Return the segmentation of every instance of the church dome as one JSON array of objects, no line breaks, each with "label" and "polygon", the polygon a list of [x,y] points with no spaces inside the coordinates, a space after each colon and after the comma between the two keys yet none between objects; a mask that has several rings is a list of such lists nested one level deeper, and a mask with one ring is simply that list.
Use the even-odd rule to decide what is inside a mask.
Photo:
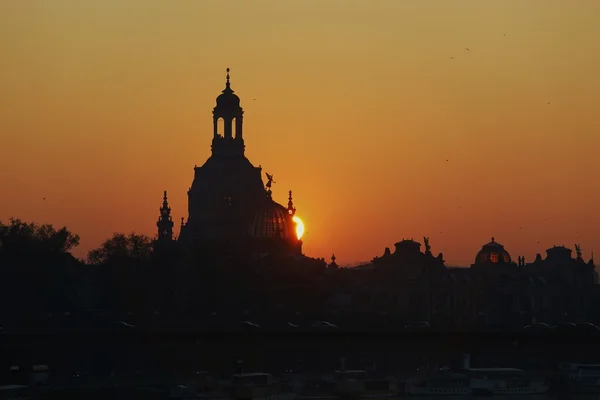
[{"label": "church dome", "polygon": [[228,86],[222,94],[217,97],[217,106],[228,109],[237,109],[240,105],[240,99]]},{"label": "church dome", "polygon": [[504,248],[504,246],[498,243],[492,237],[492,241],[482,246],[482,249],[476,254],[475,264],[486,263],[511,263],[511,258],[508,252]]},{"label": "church dome", "polygon": [[240,99],[233,91],[230,86],[230,81],[229,68],[227,68],[226,84],[226,88],[222,92],[222,94],[218,96],[216,100],[217,104],[217,107],[225,109],[235,109],[239,108],[240,104]]},{"label": "church dome", "polygon": [[294,223],[288,210],[283,206],[277,203],[268,197],[263,204],[257,209],[253,217],[251,218],[248,233],[250,237],[261,239],[273,238],[292,239],[296,238]]}]

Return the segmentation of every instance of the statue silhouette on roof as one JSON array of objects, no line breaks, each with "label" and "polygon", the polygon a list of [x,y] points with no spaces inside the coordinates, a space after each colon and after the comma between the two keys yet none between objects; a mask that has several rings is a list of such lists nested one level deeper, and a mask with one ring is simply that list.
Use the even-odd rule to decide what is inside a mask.
[{"label": "statue silhouette on roof", "polygon": [[276,183],[273,179],[273,175],[271,175],[268,173],[266,173],[267,179],[268,180],[266,186],[266,187],[270,189],[272,185],[272,183]]},{"label": "statue silhouette on roof", "polygon": [[266,173],[267,178],[267,182],[265,186],[266,188],[266,192],[268,197],[271,197],[272,193],[272,192],[271,188],[273,183],[277,183],[273,181],[273,175],[271,175],[268,173]]}]

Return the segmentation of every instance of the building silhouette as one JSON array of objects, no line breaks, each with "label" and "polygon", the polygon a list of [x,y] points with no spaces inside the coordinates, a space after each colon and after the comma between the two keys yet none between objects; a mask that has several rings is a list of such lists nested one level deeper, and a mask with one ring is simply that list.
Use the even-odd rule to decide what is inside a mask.
[{"label": "building silhouette", "polygon": [[[273,175],[266,174],[267,181],[266,186],[262,179],[262,168],[254,166],[245,155],[245,146],[243,136],[243,110],[240,104],[240,99],[231,88],[229,69],[227,69],[225,88],[216,100],[216,105],[213,110],[213,135],[211,147],[212,154],[201,167],[194,167],[194,179],[188,191],[188,218],[181,226],[178,242],[185,249],[249,256],[263,254],[301,255],[302,241],[296,236],[295,210],[291,190],[287,207],[279,204],[272,199]],[[159,222],[159,239],[172,239],[172,224],[165,194],[165,200]],[[219,121],[223,121],[223,132],[219,131]]]},{"label": "building silhouette", "polygon": [[344,270],[349,277],[344,285],[335,287],[331,295],[333,309],[341,313],[352,313],[356,312],[385,315],[388,319],[399,318],[407,322],[424,321],[450,329],[466,329],[476,326],[506,326],[519,327],[542,322],[553,325],[568,322],[597,321],[596,314],[599,310],[600,287],[593,259],[584,262],[578,245],[576,257],[572,257],[572,250],[561,246],[555,246],[547,250],[545,260],[539,254],[533,263],[526,263],[524,257],[518,257],[518,262],[512,261],[510,254],[495,238],[482,246],[475,256],[475,261],[470,268],[450,267],[445,266],[442,253],[436,257],[432,255],[428,238],[424,238],[425,251],[420,250],[421,244],[413,240],[403,240],[395,244],[395,251],[385,249],[384,254],[361,266]]}]

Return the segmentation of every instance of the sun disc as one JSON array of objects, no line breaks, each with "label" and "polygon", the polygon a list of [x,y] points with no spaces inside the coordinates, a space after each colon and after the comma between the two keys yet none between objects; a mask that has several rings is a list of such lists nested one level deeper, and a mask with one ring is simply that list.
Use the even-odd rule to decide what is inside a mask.
[{"label": "sun disc", "polygon": [[295,222],[296,226],[296,231],[297,239],[300,240],[304,233],[304,225],[302,221],[298,216],[294,216],[293,218],[293,222]]}]

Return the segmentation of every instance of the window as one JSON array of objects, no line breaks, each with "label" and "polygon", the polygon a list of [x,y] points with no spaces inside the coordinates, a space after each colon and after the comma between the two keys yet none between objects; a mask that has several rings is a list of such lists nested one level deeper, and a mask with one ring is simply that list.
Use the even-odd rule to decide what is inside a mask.
[{"label": "window", "polygon": [[218,136],[223,137],[224,135],[224,119],[221,117],[220,116],[217,120],[217,132]]},{"label": "window", "polygon": [[490,261],[493,263],[498,263],[499,261],[499,254],[497,252],[494,252],[490,253]]}]

